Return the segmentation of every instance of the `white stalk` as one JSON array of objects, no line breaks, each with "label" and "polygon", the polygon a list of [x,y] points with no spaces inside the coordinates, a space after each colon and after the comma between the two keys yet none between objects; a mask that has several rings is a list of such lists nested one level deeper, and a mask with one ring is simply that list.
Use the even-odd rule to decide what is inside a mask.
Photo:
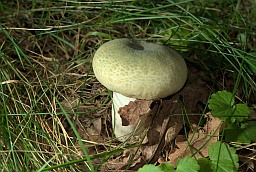
[{"label": "white stalk", "polygon": [[136,100],[135,98],[131,98],[127,97],[115,92],[113,92],[113,96],[112,111],[112,126],[114,130],[114,133],[117,139],[122,142],[126,141],[134,132],[135,128],[136,130],[137,125],[122,126],[122,120],[119,114],[118,113],[119,108],[124,107],[124,106],[130,104],[128,103]]}]

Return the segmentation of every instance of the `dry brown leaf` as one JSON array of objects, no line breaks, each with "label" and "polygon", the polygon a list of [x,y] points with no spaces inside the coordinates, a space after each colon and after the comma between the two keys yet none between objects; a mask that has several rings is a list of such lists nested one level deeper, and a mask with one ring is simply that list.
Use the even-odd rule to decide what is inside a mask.
[{"label": "dry brown leaf", "polygon": [[97,141],[99,139],[101,131],[102,126],[102,122],[101,118],[96,118],[92,121],[92,125],[91,123],[90,127],[86,128],[86,132],[89,137],[89,140],[93,141]]},{"label": "dry brown leaf", "polygon": [[165,134],[165,144],[164,148],[168,150],[170,150],[172,147],[172,143],[175,138],[181,129],[182,127],[180,126],[183,126],[177,123],[175,123],[174,126],[171,127],[167,129],[166,133]]},{"label": "dry brown leaf", "polygon": [[78,96],[77,94],[73,94],[73,96],[67,96],[61,103],[62,107],[67,111],[69,111],[78,106],[79,100]]},{"label": "dry brown leaf", "polygon": [[123,107],[121,107],[118,111],[119,114],[122,119],[122,125],[125,126],[131,125],[135,125],[139,122],[140,118],[142,115],[146,115],[150,114],[151,110],[150,107],[153,101],[151,100],[138,100],[131,102]]},{"label": "dry brown leaf", "polygon": [[[176,144],[177,148],[174,149],[170,152],[169,157],[169,162],[174,166],[176,166],[176,163],[178,159],[182,159],[186,156],[190,156],[196,153],[195,156],[197,158],[207,157],[208,155],[208,147],[213,143],[218,141],[218,138],[220,131],[221,120],[217,118],[213,118],[210,114],[208,120],[204,127],[203,128],[199,128],[194,123],[193,125],[193,129],[198,131],[194,132],[190,131],[188,135],[188,141],[186,140],[185,136],[181,136],[176,138]],[[189,143],[190,146],[188,146],[188,142]]]},{"label": "dry brown leaf", "polygon": [[147,134],[147,142],[142,145],[139,150],[141,159],[141,162],[140,162],[136,164],[132,164],[131,170],[136,170],[142,166],[146,163],[154,163],[159,157],[165,145],[165,135],[166,131],[170,128],[174,132],[171,137],[170,139],[174,139],[182,128],[182,116],[172,116],[170,112],[172,112],[172,107],[173,103],[172,100],[163,100],[159,112],[154,115],[157,115],[153,118],[153,122]]}]

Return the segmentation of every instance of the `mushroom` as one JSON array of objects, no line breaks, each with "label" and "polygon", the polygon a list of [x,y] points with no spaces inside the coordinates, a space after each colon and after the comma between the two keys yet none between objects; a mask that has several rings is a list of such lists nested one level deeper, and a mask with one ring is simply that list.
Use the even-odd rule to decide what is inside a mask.
[{"label": "mushroom", "polygon": [[173,94],[179,91],[185,83],[187,78],[187,67],[183,58],[174,50],[165,46],[152,43],[148,43],[144,41],[139,41],[131,39],[123,38],[121,39],[116,39],[103,44],[96,52],[93,59],[93,68],[95,75],[99,82],[105,86],[108,89],[113,91],[112,118],[112,122],[114,133],[118,140],[123,142],[136,132],[134,130],[139,126],[133,125],[123,126],[121,118],[118,113],[118,109],[137,99],[153,100],[163,98]]}]

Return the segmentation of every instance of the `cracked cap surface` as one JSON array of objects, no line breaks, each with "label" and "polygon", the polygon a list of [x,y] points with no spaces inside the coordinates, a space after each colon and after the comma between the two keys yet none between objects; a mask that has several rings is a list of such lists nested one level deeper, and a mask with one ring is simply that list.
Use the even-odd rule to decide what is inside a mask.
[{"label": "cracked cap surface", "polygon": [[93,69],[96,77],[100,83],[110,90],[117,92],[127,97],[143,99],[154,99],[166,97],[179,91],[185,83],[187,78],[187,67],[184,60],[177,52],[166,46],[123,38],[110,41],[102,45],[96,52],[93,59]]}]

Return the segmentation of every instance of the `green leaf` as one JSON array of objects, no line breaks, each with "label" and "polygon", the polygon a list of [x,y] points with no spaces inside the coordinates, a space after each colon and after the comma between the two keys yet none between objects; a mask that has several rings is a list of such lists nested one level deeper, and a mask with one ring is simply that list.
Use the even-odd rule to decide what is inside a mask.
[{"label": "green leaf", "polygon": [[166,172],[175,172],[175,170],[173,166],[169,163],[167,162],[165,162],[163,163],[158,167],[163,171]]},{"label": "green leaf", "polygon": [[208,152],[212,165],[212,168],[214,172],[236,172],[238,169],[239,164],[238,163],[238,156],[235,151],[236,150],[228,145],[228,144],[220,142],[215,142],[217,143],[214,143],[209,147]]},{"label": "green leaf", "polygon": [[141,168],[139,168],[138,172],[166,172],[164,171],[160,168],[161,167],[155,166],[152,164],[146,164]]},{"label": "green leaf", "polygon": [[198,161],[200,168],[199,172],[212,172],[213,170],[211,168],[211,161],[209,159],[205,158],[201,158],[199,159],[198,160]]},{"label": "green leaf", "polygon": [[248,106],[244,104],[236,104],[234,107],[235,110],[234,111],[233,116],[235,117],[236,121],[240,122],[244,120],[246,118],[247,118],[250,112]]},{"label": "green leaf", "polygon": [[242,122],[241,127],[240,127],[238,123],[233,123],[228,125],[225,129],[225,140],[231,142],[248,143],[248,144],[252,142],[256,142],[256,121],[248,121],[243,123]]},{"label": "green leaf", "polygon": [[234,104],[234,97],[231,93],[226,91],[227,90],[222,90],[224,91],[219,91],[216,93],[211,95],[211,99],[207,102],[209,102],[209,105],[208,105],[211,110],[211,112],[214,117],[218,117],[223,120],[226,120],[232,113],[232,107]]},{"label": "green leaf", "polygon": [[195,161],[197,160],[189,156],[186,156],[183,160],[179,160],[178,163],[177,167],[176,172],[198,172],[200,168],[200,167],[197,161]]},{"label": "green leaf", "polygon": [[244,135],[245,135],[249,138],[251,142],[256,142],[256,121],[249,121],[244,123],[243,124],[242,122],[241,127],[244,131]]},{"label": "green leaf", "polygon": [[211,114],[215,117],[217,117],[225,121],[226,120],[230,117],[232,122],[238,121],[239,122],[240,122],[246,118],[247,118],[249,114],[249,110],[247,106],[244,104],[235,104],[234,95],[233,97],[232,93],[228,92],[225,90],[221,91],[219,91],[211,96],[211,98],[208,102],[209,104],[208,106],[211,110]]},{"label": "green leaf", "polygon": [[250,143],[251,141],[251,140],[246,133],[246,129],[242,128],[237,124],[239,123],[232,123],[228,125],[225,129],[225,140],[229,142],[233,142],[246,143]]}]

